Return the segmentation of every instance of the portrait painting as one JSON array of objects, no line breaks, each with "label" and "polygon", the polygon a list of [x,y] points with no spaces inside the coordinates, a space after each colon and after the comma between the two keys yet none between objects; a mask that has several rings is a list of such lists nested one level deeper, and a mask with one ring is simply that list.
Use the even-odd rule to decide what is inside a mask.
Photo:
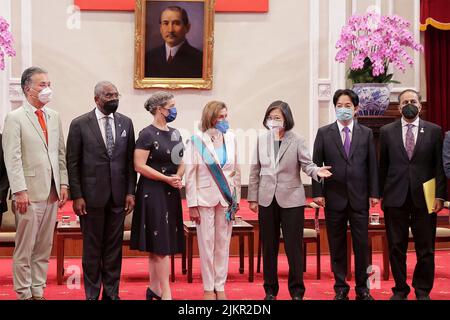
[{"label": "portrait painting", "polygon": [[135,53],[135,88],[143,89],[148,88],[157,88],[180,89],[184,88],[211,89],[212,85],[213,28],[214,14],[214,0],[190,0],[178,1],[156,0],[136,0],[136,30]]}]

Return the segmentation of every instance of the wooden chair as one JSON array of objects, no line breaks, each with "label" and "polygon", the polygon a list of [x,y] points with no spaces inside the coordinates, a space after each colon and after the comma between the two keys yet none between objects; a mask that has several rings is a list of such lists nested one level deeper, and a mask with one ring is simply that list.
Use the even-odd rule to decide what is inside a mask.
[{"label": "wooden chair", "polygon": [[[316,262],[317,260],[316,269],[316,274],[317,279],[321,279],[321,261],[320,236],[319,215],[320,207],[313,202],[312,202],[305,208],[311,208],[315,210],[314,223],[314,228],[309,228],[305,227],[303,231],[303,242],[304,264],[304,272],[306,272],[307,260],[307,243],[316,243]],[[259,232],[258,250],[257,265],[257,273],[261,273],[261,259],[262,251],[261,232]],[[282,232],[280,232],[280,241],[284,243]]]},{"label": "wooden chair", "polygon": [[[438,226],[436,229],[436,238],[435,242],[437,243],[444,242],[450,242],[450,213],[449,211],[449,216],[447,221],[446,221],[444,225]],[[411,229],[409,229],[409,242],[414,242],[414,241]],[[444,204],[444,208],[449,209],[450,205],[450,201],[445,201]]]},{"label": "wooden chair", "polygon": [[[436,236],[435,243],[446,242],[450,242],[450,210],[449,212],[449,216],[447,221],[443,225],[436,227]],[[384,273],[383,280],[389,280],[389,250],[386,239],[383,243],[383,258],[384,270],[383,275]],[[414,241],[411,229],[409,229],[409,238],[407,242],[414,243]],[[449,210],[450,205],[450,201],[446,201],[443,206]]]},{"label": "wooden chair", "polygon": [[[129,248],[131,236],[131,229],[133,216],[133,212],[126,216],[124,223],[124,229],[123,246],[128,246]],[[175,282],[175,255],[171,255],[171,274],[170,276],[171,282]]]},{"label": "wooden chair", "polygon": [[15,245],[16,226],[15,219],[15,215],[12,210],[12,203],[9,199],[8,202],[8,211],[3,213],[2,224],[1,222],[0,231],[0,247],[14,247]]}]

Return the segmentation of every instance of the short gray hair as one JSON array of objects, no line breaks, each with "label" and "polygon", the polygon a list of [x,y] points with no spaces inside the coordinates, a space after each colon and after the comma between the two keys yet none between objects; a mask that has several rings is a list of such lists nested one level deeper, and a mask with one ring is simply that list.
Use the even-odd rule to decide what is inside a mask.
[{"label": "short gray hair", "polygon": [[27,68],[23,73],[21,79],[21,87],[24,94],[26,95],[25,91],[25,87],[30,85],[32,76],[36,74],[45,74],[49,73],[45,70],[39,67],[29,67],[31,68]]},{"label": "short gray hair", "polygon": [[154,115],[156,112],[156,108],[159,106],[163,107],[172,99],[174,99],[174,95],[170,93],[162,91],[158,91],[148,98],[144,105],[145,109]]},{"label": "short gray hair", "polygon": [[94,96],[96,97],[100,97],[102,94],[105,86],[109,86],[110,85],[114,87],[117,91],[117,87],[114,84],[109,81],[101,81],[97,83],[94,89]]}]

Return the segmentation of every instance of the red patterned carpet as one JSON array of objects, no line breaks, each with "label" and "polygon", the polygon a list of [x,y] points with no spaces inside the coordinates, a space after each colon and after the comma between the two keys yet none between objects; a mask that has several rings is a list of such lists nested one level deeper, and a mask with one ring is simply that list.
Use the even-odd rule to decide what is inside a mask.
[{"label": "red patterned carpet", "polygon": [[[147,258],[126,258],[123,262],[123,267],[120,291],[121,298],[125,300],[143,300],[148,280],[147,265]],[[230,262],[228,280],[226,288],[229,299],[238,300],[261,300],[264,296],[262,284],[262,275],[255,273],[255,283],[248,283],[246,270],[243,275],[238,273],[239,263],[238,258],[233,257]],[[322,260],[322,280],[316,280],[315,267],[315,256],[309,256],[307,260],[307,271],[305,275],[306,294],[304,299],[313,300],[330,300],[334,297],[333,288],[333,280],[330,271],[329,256],[323,255]],[[179,300],[193,300],[202,299],[203,292],[200,275],[198,259],[194,257],[193,283],[187,283],[186,276],[181,274],[181,260],[176,258],[176,281],[171,284],[173,298]],[[77,286],[75,277],[71,277],[72,282],[65,278],[65,284],[58,286],[56,282],[56,260],[52,258],[49,269],[48,284],[46,291],[46,298],[53,300],[75,300],[84,299],[84,293],[82,284]],[[431,295],[432,300],[450,300],[450,251],[438,251],[436,257],[436,272],[435,285]],[[0,259],[0,300],[11,300],[15,299],[12,283],[12,259]],[[279,269],[280,285],[279,299],[289,299],[287,288],[287,263],[285,255],[280,255]],[[380,288],[372,289],[372,294],[376,300],[386,300],[391,296],[392,276],[389,281],[380,281]],[[72,271],[66,271],[68,276],[81,268],[81,259],[66,259],[65,264],[66,270],[71,267]],[[415,260],[414,254],[408,253],[408,283],[411,284],[411,277]],[[381,254],[374,254],[373,261],[375,265],[381,265]],[[353,288],[350,293],[350,298],[353,299],[355,295]],[[410,299],[414,299],[414,295],[410,294]],[[349,285],[355,286],[352,280]]]}]

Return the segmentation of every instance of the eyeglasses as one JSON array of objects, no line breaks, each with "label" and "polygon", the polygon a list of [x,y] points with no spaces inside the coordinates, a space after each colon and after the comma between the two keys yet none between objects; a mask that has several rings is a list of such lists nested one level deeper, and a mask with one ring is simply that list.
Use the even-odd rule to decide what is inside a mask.
[{"label": "eyeglasses", "polygon": [[114,98],[119,99],[121,98],[121,94],[117,93],[108,93],[104,94],[101,94],[108,99],[110,99]]}]

